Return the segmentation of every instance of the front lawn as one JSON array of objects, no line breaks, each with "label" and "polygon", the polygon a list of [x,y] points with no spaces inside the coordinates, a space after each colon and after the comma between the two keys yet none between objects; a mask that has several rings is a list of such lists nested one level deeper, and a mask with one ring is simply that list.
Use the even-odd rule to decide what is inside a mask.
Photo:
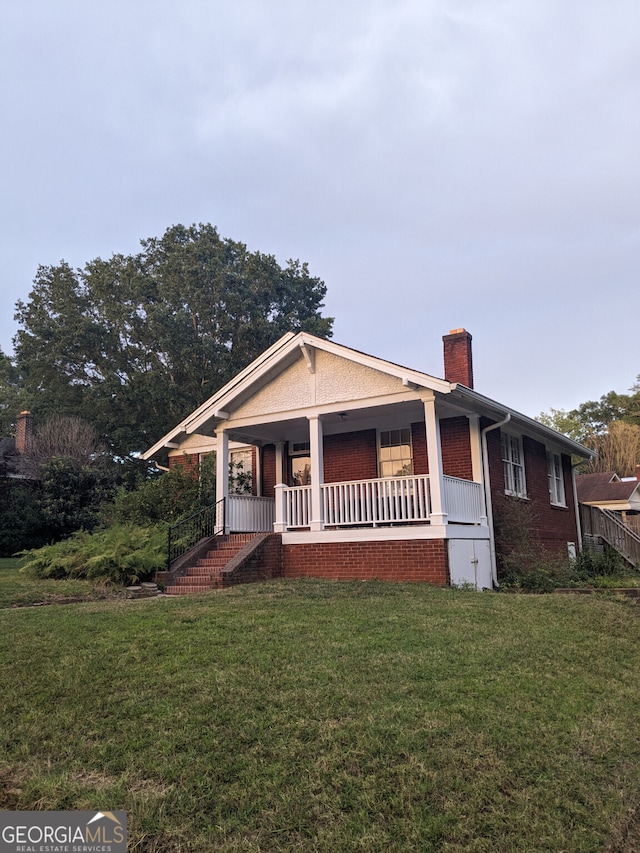
[{"label": "front lawn", "polygon": [[37,604],[51,604],[74,600],[100,599],[117,595],[122,595],[124,591],[83,580],[66,579],[62,580],[50,580],[31,577],[19,571],[23,560],[16,558],[0,558],[0,608],[25,606]]},{"label": "front lawn", "polygon": [[640,801],[640,615],[634,603],[600,596],[505,596],[404,584],[279,581],[187,598],[96,602],[58,607],[10,609],[1,611],[0,809],[126,809],[133,851],[399,852],[421,851],[515,853],[637,850],[633,814]]}]

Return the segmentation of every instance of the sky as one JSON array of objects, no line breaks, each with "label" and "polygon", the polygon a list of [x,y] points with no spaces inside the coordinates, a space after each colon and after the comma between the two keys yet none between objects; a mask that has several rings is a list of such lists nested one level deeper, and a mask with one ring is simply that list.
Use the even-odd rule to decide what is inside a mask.
[{"label": "sky", "polygon": [[11,354],[16,300],[28,300],[37,267],[65,261],[77,268],[96,258],[137,252],[140,239],[159,236],[172,224],[211,223],[225,236],[279,259],[300,258],[328,287],[324,313],[335,317],[334,341],[442,377],[442,335],[462,326],[472,333],[476,390],[532,417],[551,408],[569,409],[612,390],[627,392],[640,372],[640,4],[635,0],[285,0],[108,0],[0,0],[0,219],[0,349]]}]

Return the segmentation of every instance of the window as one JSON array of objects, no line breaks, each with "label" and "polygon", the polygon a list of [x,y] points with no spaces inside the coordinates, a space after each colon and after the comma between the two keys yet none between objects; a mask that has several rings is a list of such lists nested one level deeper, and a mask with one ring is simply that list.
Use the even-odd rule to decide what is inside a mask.
[{"label": "window", "polygon": [[521,437],[507,433],[502,432],[501,436],[503,465],[504,473],[505,493],[511,495],[527,498],[524,462],[524,457]]},{"label": "window", "polygon": [[551,505],[566,506],[562,461],[560,453],[547,452],[548,480]]},{"label": "window", "polygon": [[290,445],[289,460],[289,474],[290,484],[294,486],[303,486],[311,484],[311,469],[310,442],[294,442]]},{"label": "window", "polygon": [[379,438],[379,477],[399,477],[413,475],[413,466],[410,427],[401,429],[387,430],[380,431]]},{"label": "window", "polygon": [[229,490],[231,494],[246,494],[250,495],[252,492],[252,465],[253,455],[251,447],[245,449],[231,450],[229,454],[230,461],[229,468]]}]

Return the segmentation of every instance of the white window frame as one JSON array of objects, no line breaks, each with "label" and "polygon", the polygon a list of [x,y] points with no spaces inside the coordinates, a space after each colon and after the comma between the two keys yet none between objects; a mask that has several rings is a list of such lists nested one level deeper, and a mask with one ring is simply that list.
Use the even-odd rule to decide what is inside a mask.
[{"label": "white window frame", "polygon": [[554,506],[566,507],[566,497],[564,483],[564,475],[561,454],[553,451],[547,450],[547,466],[550,503]]},{"label": "white window frame", "polygon": [[501,431],[501,443],[505,494],[521,498],[527,498],[526,477],[522,436],[507,432]]},{"label": "white window frame", "polygon": [[[392,479],[403,476],[412,476],[414,471],[414,458],[412,440],[412,431],[410,426],[404,426],[402,427],[394,427],[387,429],[379,429],[377,433],[377,455],[378,473],[379,477],[387,479]],[[393,461],[393,459],[385,460],[381,459],[383,455],[382,450],[383,446],[382,441],[382,436],[389,433],[389,441],[394,432],[399,433],[399,439],[398,443],[385,445],[385,447],[394,447],[409,446],[408,470],[401,474],[396,473],[392,475],[383,474],[383,464]],[[408,442],[402,441],[402,433],[405,433],[408,438]],[[397,461],[401,462],[403,457],[399,454]]]}]

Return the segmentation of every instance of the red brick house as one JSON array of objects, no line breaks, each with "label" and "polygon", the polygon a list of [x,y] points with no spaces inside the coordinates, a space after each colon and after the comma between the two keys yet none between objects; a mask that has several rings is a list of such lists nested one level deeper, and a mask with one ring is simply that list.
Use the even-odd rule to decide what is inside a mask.
[{"label": "red brick house", "polygon": [[[304,333],[285,335],[143,455],[164,465],[181,463],[216,449],[218,499],[225,512],[220,522],[226,533],[273,533],[277,538],[277,574],[286,577],[302,576],[425,581],[440,585],[470,583],[479,588],[491,588],[497,582],[492,506],[506,496],[534,504],[539,537],[548,548],[566,552],[579,546],[580,539],[571,456],[591,457],[589,450],[538,422],[474,391],[471,335],[461,328],[444,337],[444,379],[410,369]],[[241,451],[253,466],[253,496],[229,494],[229,461]]]}]

